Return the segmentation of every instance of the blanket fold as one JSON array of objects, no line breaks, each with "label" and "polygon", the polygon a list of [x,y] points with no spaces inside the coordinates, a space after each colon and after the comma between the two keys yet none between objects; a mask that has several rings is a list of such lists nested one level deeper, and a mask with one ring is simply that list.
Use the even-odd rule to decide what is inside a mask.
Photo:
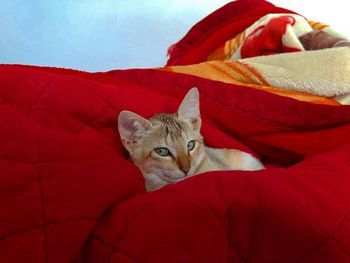
[{"label": "blanket fold", "polygon": [[[227,18],[225,26],[222,20],[219,28],[212,29],[202,33],[205,37],[199,38],[192,46],[200,47],[195,50],[183,47],[181,51],[170,53],[168,65],[172,71],[182,71],[173,67],[208,61],[234,61],[229,66],[233,69],[229,73],[230,81],[257,85],[276,94],[306,99],[305,93],[332,99],[342,104],[350,104],[349,65],[349,55],[350,39],[337,32],[329,26],[318,22],[312,21],[287,10],[280,11],[269,7],[270,12],[260,17],[255,21],[251,21],[248,25],[239,23],[243,17],[238,17],[233,21]],[[190,30],[185,38],[189,39],[196,34]],[[177,49],[181,48],[182,39],[178,44]],[[202,24],[206,24],[205,20],[199,23],[198,27]],[[212,38],[218,40],[214,46]],[[226,68],[227,63],[219,66]],[[292,92],[280,92],[281,89]],[[225,34],[220,33],[225,28]],[[315,100],[311,97],[308,101]]]}]

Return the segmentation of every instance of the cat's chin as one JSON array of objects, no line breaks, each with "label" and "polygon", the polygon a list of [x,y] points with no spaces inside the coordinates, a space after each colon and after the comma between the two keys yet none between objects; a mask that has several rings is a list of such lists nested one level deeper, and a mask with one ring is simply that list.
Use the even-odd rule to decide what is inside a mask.
[{"label": "cat's chin", "polygon": [[188,177],[186,176],[185,178],[184,174],[178,174],[174,175],[174,174],[169,175],[164,173],[151,173],[147,174],[144,174],[145,179],[149,182],[155,184],[173,184],[181,181]]},{"label": "cat's chin", "polygon": [[169,183],[176,183],[181,181],[185,179],[186,177],[183,175],[174,175],[160,174],[159,177],[165,181]]}]

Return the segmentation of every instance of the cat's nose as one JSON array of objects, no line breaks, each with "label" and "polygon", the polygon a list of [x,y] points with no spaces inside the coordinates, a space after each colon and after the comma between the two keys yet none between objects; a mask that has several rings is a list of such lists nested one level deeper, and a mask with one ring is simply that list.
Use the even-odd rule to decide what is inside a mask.
[{"label": "cat's nose", "polygon": [[181,170],[185,175],[186,177],[188,172],[189,172],[190,168],[190,167],[182,167],[180,168]]},{"label": "cat's nose", "polygon": [[189,171],[191,167],[191,163],[187,154],[183,153],[178,156],[177,161],[176,159],[179,168],[185,175],[186,176]]}]

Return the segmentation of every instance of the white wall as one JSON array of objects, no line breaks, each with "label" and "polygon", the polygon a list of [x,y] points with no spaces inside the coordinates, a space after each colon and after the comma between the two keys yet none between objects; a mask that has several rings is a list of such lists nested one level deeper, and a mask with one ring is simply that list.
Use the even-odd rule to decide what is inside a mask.
[{"label": "white wall", "polygon": [[[101,71],[119,68],[144,67],[155,67],[165,65],[167,47],[181,38],[192,25],[216,9],[231,1],[223,0],[0,0],[0,63],[15,63],[64,67],[92,71]],[[347,21],[347,9],[346,1],[334,0],[325,2],[312,0],[307,1],[271,0],[275,4],[296,11],[309,18],[331,24],[335,28],[350,35],[350,28]]]}]

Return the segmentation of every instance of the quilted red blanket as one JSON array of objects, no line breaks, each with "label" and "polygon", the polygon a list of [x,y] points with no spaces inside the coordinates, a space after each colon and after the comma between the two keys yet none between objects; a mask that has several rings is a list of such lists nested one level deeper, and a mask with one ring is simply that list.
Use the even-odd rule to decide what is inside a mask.
[{"label": "quilted red blanket", "polygon": [[[104,73],[88,73],[70,70],[16,65],[0,65],[0,262],[55,262],[59,263],[74,262],[273,262],[350,262],[350,107],[327,103],[312,103],[233,83],[229,83],[198,76],[157,69],[118,70]],[[209,146],[248,149],[261,157],[268,169],[254,172],[232,171],[206,173],[150,193],[145,193],[143,178],[140,172],[128,158],[117,133],[117,115],[122,110],[128,109],[147,117],[160,112],[174,112],[186,92],[193,86],[198,87],[201,96],[202,132]],[[219,20],[217,15],[232,12],[232,3],[198,24],[208,26]],[[259,3],[270,12],[274,7],[266,2],[245,0],[244,10],[257,8],[254,4]],[[180,58],[180,45],[176,57]]]}]

